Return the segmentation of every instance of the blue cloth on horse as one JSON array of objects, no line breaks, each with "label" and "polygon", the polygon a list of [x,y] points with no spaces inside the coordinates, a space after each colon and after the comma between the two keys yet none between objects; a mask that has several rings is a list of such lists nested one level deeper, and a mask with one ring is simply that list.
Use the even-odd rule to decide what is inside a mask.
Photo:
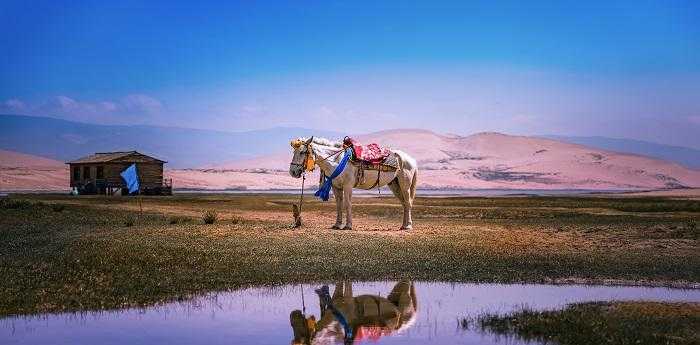
[{"label": "blue cloth on horse", "polygon": [[343,327],[345,334],[345,340],[353,339],[353,331],[343,314],[332,304],[332,299],[329,292],[329,286],[325,285],[315,291],[318,295],[320,299],[321,303],[321,309],[323,310],[325,306],[329,308],[334,316]]},{"label": "blue cloth on horse", "polygon": [[121,172],[121,176],[125,181],[128,188],[129,194],[134,193],[139,191],[140,185],[136,167],[136,164],[131,164],[128,168]]},{"label": "blue cloth on horse", "polygon": [[319,197],[324,201],[329,201],[329,195],[332,184],[332,180],[339,176],[345,168],[349,159],[351,155],[351,150],[347,149],[346,148],[344,156],[339,164],[335,169],[331,175],[332,176],[327,176],[323,184],[315,194],[315,196]]},{"label": "blue cloth on horse", "polygon": [[338,321],[342,326],[344,330],[346,340],[347,339],[352,339],[353,337],[353,332],[344,315],[331,304],[330,307],[332,313]]}]

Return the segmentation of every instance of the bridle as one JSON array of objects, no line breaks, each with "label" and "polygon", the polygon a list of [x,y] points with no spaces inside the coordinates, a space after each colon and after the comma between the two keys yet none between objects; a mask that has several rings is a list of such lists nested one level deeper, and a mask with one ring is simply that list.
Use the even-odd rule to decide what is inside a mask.
[{"label": "bridle", "polygon": [[[297,166],[302,167],[302,174],[306,171],[314,171],[316,163],[316,159],[314,158],[311,146],[313,140],[313,136],[308,141],[294,140],[290,143],[293,148],[298,148],[304,145],[306,150],[304,158],[301,163],[293,161],[289,164],[292,166]],[[344,144],[341,148],[325,157],[320,159],[326,161],[330,158],[337,155],[345,150],[347,148]]]},{"label": "bridle", "polygon": [[293,160],[290,164],[292,166],[297,166],[302,168],[302,175],[306,171],[313,171],[315,166],[315,160],[312,154],[311,145],[311,140],[305,142],[300,140],[295,140],[291,142],[291,146],[295,149],[300,147],[303,145],[306,150],[304,158],[301,162],[297,162]]}]

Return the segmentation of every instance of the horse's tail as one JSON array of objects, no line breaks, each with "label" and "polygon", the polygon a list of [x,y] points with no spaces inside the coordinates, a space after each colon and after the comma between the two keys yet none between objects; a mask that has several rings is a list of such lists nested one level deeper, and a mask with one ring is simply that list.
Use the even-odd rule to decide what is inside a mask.
[{"label": "horse's tail", "polygon": [[416,169],[413,174],[410,190],[410,196],[411,202],[415,197],[415,196],[417,185],[417,180],[418,170],[416,166]]},{"label": "horse's tail", "polygon": [[400,190],[398,171],[401,171],[403,168],[403,161],[401,155],[394,151],[394,155],[397,161],[397,173],[393,180],[387,185],[395,196],[399,199],[399,201],[403,202],[403,196]]},{"label": "horse's tail", "polygon": [[[409,187],[409,197],[411,201],[414,199],[416,193],[417,183],[417,162],[411,157],[405,153],[401,151],[395,150],[395,154],[397,158],[397,163],[398,169],[403,170],[406,168],[414,170],[410,186]],[[402,199],[401,193],[398,193],[397,198]],[[399,179],[397,177],[395,180]]]}]

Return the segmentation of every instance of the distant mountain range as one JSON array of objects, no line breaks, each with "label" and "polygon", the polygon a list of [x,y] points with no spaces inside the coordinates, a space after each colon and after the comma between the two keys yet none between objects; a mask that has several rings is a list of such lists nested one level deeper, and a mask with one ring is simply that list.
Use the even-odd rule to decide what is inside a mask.
[{"label": "distant mountain range", "polygon": [[660,144],[643,141],[627,139],[619,139],[596,136],[585,137],[583,136],[568,136],[546,135],[542,138],[545,138],[588,146],[612,151],[635,154],[658,158],[678,163],[687,167],[696,169],[700,169],[700,150],[686,147],[674,146]]},{"label": "distant mountain range", "polygon": [[[167,168],[195,168],[221,166],[275,153],[284,152],[290,139],[294,137],[314,135],[330,138],[340,138],[347,134],[331,131],[323,131],[294,127],[275,127],[263,130],[232,132],[157,126],[144,126],[102,125],[81,123],[46,117],[41,117],[14,115],[0,115],[0,149],[35,155],[62,161],[72,160],[95,152],[136,150],[168,161]],[[580,137],[547,135],[541,137],[558,141],[578,144],[603,150],[635,154],[663,159],[695,169],[700,169],[700,150],[634,140],[599,137]]]},{"label": "distant mountain range", "polygon": [[[498,133],[480,133],[467,136],[444,135],[426,130],[410,129],[398,129],[365,134],[355,137],[362,143],[378,143],[384,146],[403,150],[416,159],[419,167],[418,183],[419,189],[457,190],[462,189],[537,189],[634,190],[700,188],[700,170],[690,169],[669,161],[638,155],[615,152],[545,138],[507,135]],[[298,189],[301,181],[290,176],[288,170],[292,150],[284,149],[291,134],[283,132],[278,139],[286,142],[277,144],[268,150],[279,152],[219,164],[200,169],[176,169],[169,165],[165,175],[172,178],[175,189],[234,189],[238,190],[277,189]],[[38,190],[65,189],[68,184],[68,169],[62,162],[10,151],[0,150],[0,190]],[[313,188],[318,180],[318,168],[307,181],[306,187]],[[217,154],[208,157],[217,158]]]},{"label": "distant mountain range", "polygon": [[0,115],[0,149],[35,155],[62,161],[72,160],[96,152],[136,150],[167,161],[170,168],[200,167],[213,164],[244,159],[280,151],[287,147],[290,138],[315,134],[330,137],[339,137],[340,133],[291,127],[277,127],[264,130],[232,132],[157,126],[143,126],[101,125],[81,123],[45,117],[13,115]]},{"label": "distant mountain range", "polygon": [[[419,171],[418,187],[424,189],[556,189],[623,190],[691,188],[700,188],[700,171],[687,168],[675,163],[645,156],[615,152],[545,138],[508,135],[494,132],[473,134],[468,136],[444,135],[427,130],[411,129],[396,129],[383,131],[357,136],[358,141],[365,143],[376,143],[407,152],[418,161]],[[275,154],[221,165],[212,169],[193,171],[172,171],[173,179],[190,185],[207,186],[217,186],[221,188],[280,186],[291,188],[298,185],[299,181],[291,178],[286,170],[291,156],[289,152],[281,154]],[[309,182],[318,180],[312,177]]]}]

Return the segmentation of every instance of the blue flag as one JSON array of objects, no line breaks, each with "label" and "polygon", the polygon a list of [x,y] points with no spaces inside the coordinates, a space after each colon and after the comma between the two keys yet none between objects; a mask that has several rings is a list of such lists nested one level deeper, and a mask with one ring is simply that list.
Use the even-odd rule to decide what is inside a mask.
[{"label": "blue flag", "polygon": [[138,192],[140,188],[140,184],[136,168],[136,164],[133,164],[119,174],[125,181],[128,188],[130,194],[133,193]]}]

